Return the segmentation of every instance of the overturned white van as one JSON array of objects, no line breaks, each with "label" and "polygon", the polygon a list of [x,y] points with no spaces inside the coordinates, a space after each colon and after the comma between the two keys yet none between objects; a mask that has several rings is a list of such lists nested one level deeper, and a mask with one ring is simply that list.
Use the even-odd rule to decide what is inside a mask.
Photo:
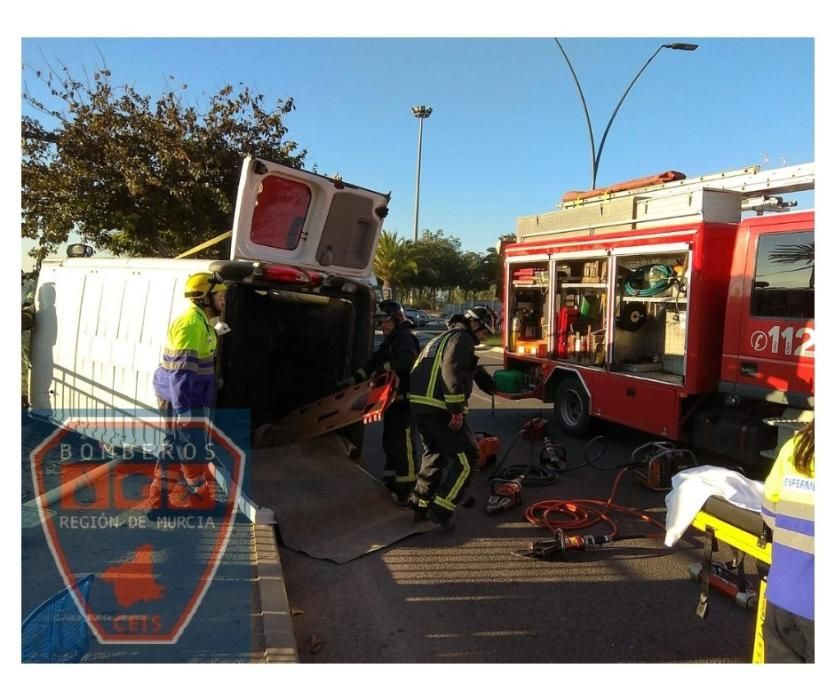
[{"label": "overturned white van", "polygon": [[219,339],[217,408],[249,408],[253,429],[330,392],[338,380],[365,362],[372,349],[374,304],[372,263],[390,196],[330,178],[248,157],[244,162],[235,211],[230,260],[91,258],[46,259],[38,279],[30,388],[31,412],[57,422],[81,415],[89,417],[92,437],[115,446],[147,443],[154,439],[134,426],[136,411],[157,409],[151,381],[172,319],[184,308],[183,284],[190,273],[206,270],[217,271],[229,285],[224,319],[233,331]]}]

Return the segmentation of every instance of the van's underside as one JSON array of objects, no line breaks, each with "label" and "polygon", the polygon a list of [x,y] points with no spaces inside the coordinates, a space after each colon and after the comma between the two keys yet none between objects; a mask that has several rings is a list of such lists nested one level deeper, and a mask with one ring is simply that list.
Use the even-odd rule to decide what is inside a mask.
[{"label": "van's underside", "polygon": [[349,283],[350,292],[326,287],[318,288],[313,292],[303,292],[276,287],[235,284],[228,290],[224,318],[233,331],[221,339],[219,376],[222,380],[217,402],[218,408],[246,408],[251,410],[252,428],[275,420],[292,411],[334,391],[336,383],[366,361],[372,351],[374,294],[370,287]]}]

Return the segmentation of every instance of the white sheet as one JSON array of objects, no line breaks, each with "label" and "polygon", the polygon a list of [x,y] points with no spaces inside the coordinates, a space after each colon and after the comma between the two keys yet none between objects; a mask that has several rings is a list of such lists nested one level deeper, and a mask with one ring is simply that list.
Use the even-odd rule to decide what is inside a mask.
[{"label": "white sheet", "polygon": [[672,477],[672,489],[665,498],[667,508],[665,545],[672,546],[680,539],[709,496],[718,496],[736,505],[760,513],[764,486],[763,482],[750,479],[733,470],[714,466],[700,466],[679,472]]}]

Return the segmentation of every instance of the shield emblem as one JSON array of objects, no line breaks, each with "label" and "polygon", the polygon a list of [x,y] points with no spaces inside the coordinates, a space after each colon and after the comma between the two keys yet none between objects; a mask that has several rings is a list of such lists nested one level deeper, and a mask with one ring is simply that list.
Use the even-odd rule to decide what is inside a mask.
[{"label": "shield emblem", "polygon": [[[228,432],[206,418],[197,418],[181,426],[199,449],[162,452],[154,445],[124,447],[117,453],[88,435],[113,433],[113,422],[72,417],[52,432],[31,452],[30,465],[36,504],[42,530],[59,573],[97,640],[103,644],[175,644],[198,610],[229,544],[245,473],[245,452]],[[119,420],[119,430],[146,432],[150,423],[161,433],[164,428],[162,419],[147,417],[140,420]],[[96,580],[95,593],[87,599],[78,593],[78,583],[92,574]]]}]

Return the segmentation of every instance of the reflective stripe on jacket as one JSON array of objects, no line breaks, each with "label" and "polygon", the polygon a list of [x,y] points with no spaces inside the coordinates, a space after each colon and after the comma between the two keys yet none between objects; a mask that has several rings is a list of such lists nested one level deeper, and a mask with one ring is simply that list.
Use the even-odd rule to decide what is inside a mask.
[{"label": "reflective stripe on jacket", "polygon": [[215,375],[214,363],[217,343],[216,334],[201,308],[191,303],[190,307],[172,322],[168,331],[167,343],[160,366],[155,372],[153,382],[155,393],[161,398],[171,403],[175,412],[180,413],[189,409],[209,407],[214,397]]},{"label": "reflective stripe on jacket", "polygon": [[773,531],[772,560],[766,596],[769,602],[789,612],[814,621],[814,512],[815,494],[814,459],[812,463],[812,476],[807,476],[796,470],[793,457],[797,435],[783,446],[765,482],[762,509],[763,520]]},{"label": "reflective stripe on jacket", "polygon": [[467,409],[467,401],[472,391],[473,375],[477,362],[475,351],[475,342],[471,333],[465,329],[463,325],[457,325],[429,342],[418,357],[410,376],[410,388],[409,397],[410,405],[417,410],[425,408],[441,409],[453,414],[465,413]]}]

